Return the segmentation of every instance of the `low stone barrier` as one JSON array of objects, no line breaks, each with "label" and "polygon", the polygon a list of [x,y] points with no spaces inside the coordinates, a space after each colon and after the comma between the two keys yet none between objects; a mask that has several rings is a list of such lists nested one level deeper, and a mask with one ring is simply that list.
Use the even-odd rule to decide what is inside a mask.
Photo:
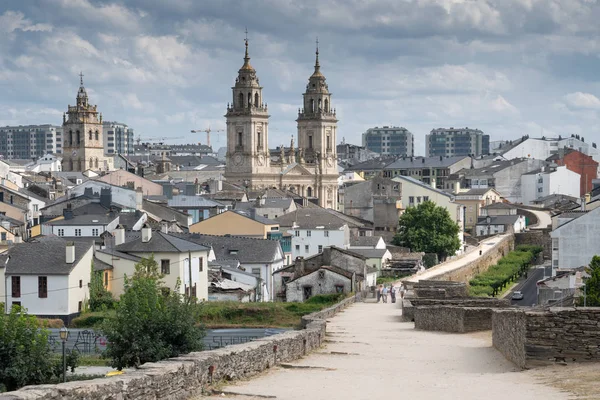
[{"label": "low stone barrier", "polygon": [[600,362],[600,308],[551,308],[546,310],[525,311],[521,310],[494,310],[492,318],[493,346],[503,354],[506,358],[522,368],[526,368],[551,364],[558,362]]},{"label": "low stone barrier", "polygon": [[401,318],[403,322],[410,322],[415,321],[414,308],[421,306],[451,306],[472,307],[495,308],[505,308],[511,306],[510,301],[506,299],[490,298],[480,298],[472,297],[449,299],[440,299],[418,298],[412,297],[414,298],[404,298],[401,303],[402,309],[402,316]]},{"label": "low stone barrier", "polygon": [[290,331],[242,344],[229,346],[216,350],[190,353],[176,358],[155,363],[146,363],[137,370],[122,375],[85,381],[77,381],[51,385],[27,386],[17,391],[0,394],[0,400],[23,400],[27,399],[52,400],[62,400],[147,399],[165,399],[172,400],[187,399],[200,394],[214,383],[224,380],[232,380],[250,377],[280,363],[295,360],[320,347],[325,338],[326,320],[361,298],[360,295],[348,298],[333,306],[302,318],[303,330]]},{"label": "low stone barrier", "polygon": [[424,280],[414,283],[413,288],[415,297],[440,299],[462,297],[468,297],[468,289],[465,282],[460,282],[428,280],[427,280]]},{"label": "low stone barrier", "polygon": [[471,307],[449,306],[440,305],[442,306],[423,306],[415,307],[414,312],[415,329],[431,331],[436,331],[462,333],[477,331],[488,330],[492,329],[492,308],[486,307]]}]

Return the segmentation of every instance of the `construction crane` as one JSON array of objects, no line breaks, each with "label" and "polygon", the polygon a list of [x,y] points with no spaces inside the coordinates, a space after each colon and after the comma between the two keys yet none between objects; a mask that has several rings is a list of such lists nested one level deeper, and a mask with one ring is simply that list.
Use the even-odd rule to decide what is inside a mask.
[{"label": "construction crane", "polygon": [[[183,139],[186,137],[157,137],[153,138],[143,138],[144,142],[163,142],[167,140],[176,140]],[[136,141],[139,146],[142,141],[142,138],[138,134]]]},{"label": "construction crane", "polygon": [[213,132],[221,132],[225,131],[223,129],[219,129],[215,130],[211,129],[209,125],[208,129],[200,130],[192,130],[189,132],[194,133],[206,133],[206,142],[207,146],[211,147],[210,138],[210,133]]}]

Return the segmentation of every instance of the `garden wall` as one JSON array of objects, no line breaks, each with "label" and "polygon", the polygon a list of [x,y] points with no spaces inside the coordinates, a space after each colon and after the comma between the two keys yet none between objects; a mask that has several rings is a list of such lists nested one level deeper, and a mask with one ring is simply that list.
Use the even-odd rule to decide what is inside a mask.
[{"label": "garden wall", "polygon": [[192,353],[165,361],[144,364],[138,370],[114,377],[49,385],[28,386],[18,391],[0,394],[0,400],[18,400],[30,399],[56,400],[153,399],[167,399],[172,400],[187,399],[200,394],[214,382],[246,378],[257,374],[279,363],[295,360],[320,347],[325,337],[326,319],[355,302],[358,296],[353,296],[329,308],[302,318],[303,330],[286,332],[243,344],[229,346],[215,350]]},{"label": "garden wall", "polygon": [[493,344],[506,358],[522,368],[552,364],[556,362],[600,362],[600,308],[552,308],[547,310],[535,311],[509,310],[494,310],[492,318]]}]

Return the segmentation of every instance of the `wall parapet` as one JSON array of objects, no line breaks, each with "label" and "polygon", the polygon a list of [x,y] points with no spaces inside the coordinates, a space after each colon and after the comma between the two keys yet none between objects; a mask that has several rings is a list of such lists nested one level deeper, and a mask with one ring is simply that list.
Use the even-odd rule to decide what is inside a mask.
[{"label": "wall parapet", "polygon": [[34,399],[47,400],[76,400],[80,399],[93,400],[116,399],[156,399],[183,400],[200,394],[214,383],[224,380],[240,379],[250,377],[278,364],[298,359],[316,349],[320,348],[325,338],[326,320],[360,299],[361,295],[355,295],[343,300],[332,307],[302,317],[302,330],[289,331],[242,344],[233,345],[210,351],[193,352],[179,357],[154,363],[145,363],[137,370],[113,377],[63,383],[54,385],[43,385],[27,386],[17,391],[0,394],[0,400],[30,400]]},{"label": "wall parapet", "polygon": [[600,325],[600,308],[551,308],[549,309],[528,311],[520,310],[494,310],[492,318],[493,346],[501,352],[506,358],[522,368],[526,368],[552,364],[556,362],[600,362],[600,335],[598,329]]}]

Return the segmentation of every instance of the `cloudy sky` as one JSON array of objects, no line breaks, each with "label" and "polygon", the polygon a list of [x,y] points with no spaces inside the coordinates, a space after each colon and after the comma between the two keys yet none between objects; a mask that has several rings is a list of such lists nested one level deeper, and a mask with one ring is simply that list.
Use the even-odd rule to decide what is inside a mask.
[{"label": "cloudy sky", "polygon": [[225,104],[231,100],[231,87],[242,63],[244,28],[249,30],[251,63],[257,71],[270,112],[270,145],[288,144],[306,83],[313,69],[315,37],[319,36],[321,69],[327,78],[339,119],[338,140],[360,143],[361,134],[367,127],[387,125],[404,126],[415,134],[416,154],[424,154],[424,135],[434,127],[479,127],[495,140],[516,138],[524,135],[582,134],[589,141],[600,141],[600,35],[600,6],[597,0],[151,0],[1,0],[0,11],[0,125],[49,123],[60,124],[67,105],[74,103],[81,70],[91,102],[98,105],[106,120],[124,121],[144,137],[185,137],[169,143],[205,141],[203,136],[189,134],[190,129],[224,128]]}]

